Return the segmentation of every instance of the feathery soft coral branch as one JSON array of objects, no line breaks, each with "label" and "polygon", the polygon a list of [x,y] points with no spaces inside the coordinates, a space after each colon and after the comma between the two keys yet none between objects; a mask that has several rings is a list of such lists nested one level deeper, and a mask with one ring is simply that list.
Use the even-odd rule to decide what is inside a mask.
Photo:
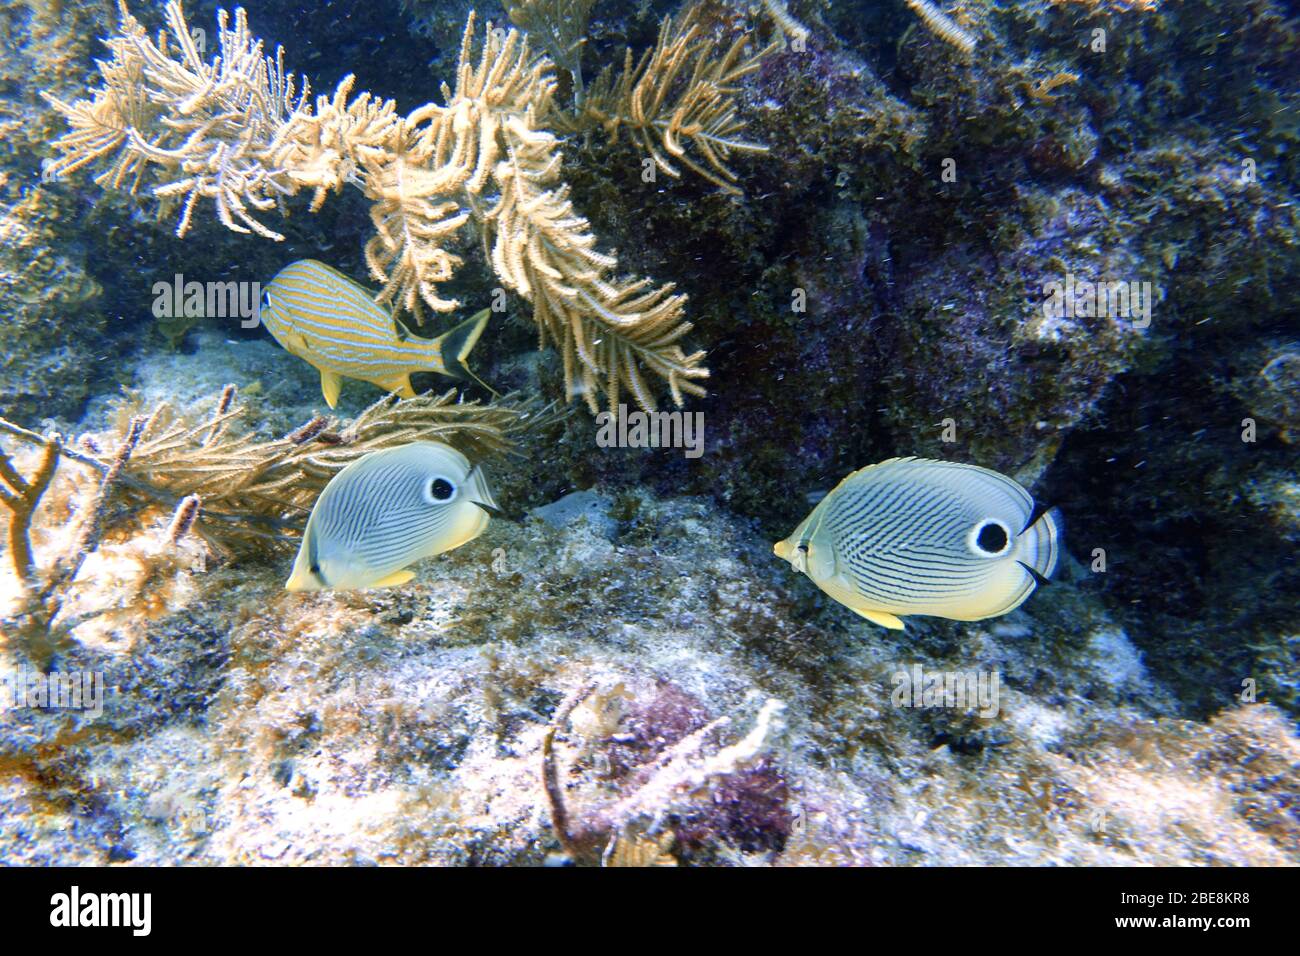
[{"label": "feathery soft coral branch", "polygon": [[[504,284],[532,303],[542,342],[553,341],[562,353],[569,396],[581,394],[594,412],[603,392],[612,408],[625,388],[647,410],[656,406],[649,378],[663,378],[675,403],[703,392],[704,352],[685,353],[678,342],[692,327],[683,317],[686,298],[670,285],[618,276],[618,259],[597,249],[586,219],[575,213],[561,174],[560,140],[546,127],[561,115],[552,105],[556,84],[553,61],[532,51],[521,33],[488,29],[476,55],[474,15],[468,17],[453,89],[443,85],[443,105],[428,103],[402,118],[389,101],[354,93],[351,75],[312,104],[305,79],[300,93],[279,49],[272,58],[250,32],[245,11],[218,14],[221,53],[205,64],[192,39],[179,0],[166,3],[166,27],[154,41],[123,4],[120,34],[107,41],[112,57],[100,63],[101,87],[72,104],[49,98],[72,128],[56,142],[56,176],[91,165],[105,167],[96,181],[105,188],[150,192],[164,211],[180,206],[177,235],[185,236],[200,201],[211,201],[220,222],[234,231],[281,239],[260,217],[303,190],[312,190],[312,211],[347,183],[358,185],[370,201],[375,235],[364,248],[371,275],[384,284],[376,300],[407,310],[422,321],[426,311],[449,312],[461,305],[438,291],[463,262],[453,245],[471,219],[479,225],[491,262]],[[629,63],[617,88],[627,95],[625,107],[608,121],[636,131],[662,169],[674,176],[680,163],[733,192],[736,176],[724,163],[732,152],[763,149],[736,138],[741,125],[731,93],[764,54],[745,57],[743,36],[718,57],[694,7],[682,19],[665,21],[659,44],[634,71]]]}]

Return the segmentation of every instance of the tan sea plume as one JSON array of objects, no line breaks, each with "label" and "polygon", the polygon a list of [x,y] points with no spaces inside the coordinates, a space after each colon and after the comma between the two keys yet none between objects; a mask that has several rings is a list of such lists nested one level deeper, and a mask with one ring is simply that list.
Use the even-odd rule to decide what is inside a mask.
[{"label": "tan sea plume", "polygon": [[[467,19],[453,85],[442,84],[442,103],[427,103],[403,117],[392,102],[354,91],[354,76],[344,77],[332,94],[311,98],[309,84],[285,70],[283,49],[268,56],[242,10],[218,16],[220,54],[205,62],[177,0],[165,6],[166,27],[154,39],[122,3],[120,32],[106,41],[111,56],[99,63],[101,82],[89,98],[70,103],[47,96],[71,127],[53,146],[60,155],[50,168],[55,176],[94,166],[98,185],[155,198],[161,214],[177,214],[177,235],[185,236],[200,203],[211,203],[219,220],[230,229],[282,240],[266,219],[291,197],[310,190],[312,211],[349,183],[370,199],[375,234],[364,249],[369,272],[383,286],[377,301],[410,311],[418,320],[462,306],[439,291],[462,264],[461,231],[472,223],[502,284],[532,304],[541,342],[560,349],[569,397],[580,394],[594,412],[602,394],[613,408],[626,391],[646,410],[656,407],[653,378],[663,379],[675,404],[704,393],[704,351],[684,351],[686,297],[670,284],[623,274],[616,254],[600,249],[587,220],[575,210],[563,172],[554,62],[533,49],[520,31],[488,28],[479,41],[473,13]],[[628,128],[671,176],[678,162],[732,191],[737,175],[725,164],[731,153],[762,151],[737,137],[740,125],[733,93],[761,55],[745,56],[746,37],[740,36],[719,56],[693,8],[677,20],[666,20],[659,44],[636,65],[600,78],[571,124],[599,123],[613,135]],[[578,79],[581,42],[571,29],[548,40]],[[516,20],[542,31],[549,6],[511,4]],[[588,13],[591,5],[574,2],[572,12]]]}]

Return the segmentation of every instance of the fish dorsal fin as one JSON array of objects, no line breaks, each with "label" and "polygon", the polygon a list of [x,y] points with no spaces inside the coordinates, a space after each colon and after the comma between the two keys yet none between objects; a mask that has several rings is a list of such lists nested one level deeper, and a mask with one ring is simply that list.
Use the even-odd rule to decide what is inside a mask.
[{"label": "fish dorsal fin", "polygon": [[321,385],[323,396],[328,406],[332,409],[336,407],[342,383],[342,379],[339,373],[321,368]]},{"label": "fish dorsal fin", "polygon": [[408,582],[414,578],[415,574],[412,570],[403,569],[395,572],[367,586],[377,588],[399,586]]},{"label": "fish dorsal fin", "polygon": [[850,473],[846,478],[851,478],[865,474],[879,469],[883,470],[893,466],[920,460],[913,456],[899,456],[886,459],[860,468]]},{"label": "fish dorsal fin", "polygon": [[873,623],[892,630],[904,630],[904,624],[900,618],[887,612],[850,608],[858,614]]}]

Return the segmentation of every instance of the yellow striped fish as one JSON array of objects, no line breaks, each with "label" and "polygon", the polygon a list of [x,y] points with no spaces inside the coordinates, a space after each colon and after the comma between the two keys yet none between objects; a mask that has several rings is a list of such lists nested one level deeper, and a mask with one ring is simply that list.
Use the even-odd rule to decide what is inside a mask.
[{"label": "yellow striped fish", "polygon": [[464,364],[487,322],[490,311],[484,310],[432,341],[413,336],[388,310],[378,305],[364,287],[326,264],[306,258],[284,267],[265,288],[260,302],[260,320],[284,349],[308,362],[320,372],[323,395],[329,407],[335,408],[343,376],[368,382],[406,398],[415,397],[408,376],[415,371],[432,371],[452,377],[477,380]]},{"label": "yellow striped fish", "polygon": [[422,441],[370,453],[345,467],[331,479],[312,508],[286,589],[292,591],[386,587],[407,583],[415,574],[406,567],[414,561],[454,549],[478,536],[487,526],[490,513],[499,513],[481,469],[472,465],[460,452],[440,442]]},{"label": "yellow striped fish", "polygon": [[774,553],[808,576],[827,594],[877,625],[902,630],[901,615],[927,615],[969,621],[998,616],[1013,610],[1054,573],[1060,549],[1061,517],[1056,508],[1040,513],[1029,493],[1016,482],[996,472],[972,465],[916,458],[895,458],[853,472],[822,500],[788,538],[774,545]]}]

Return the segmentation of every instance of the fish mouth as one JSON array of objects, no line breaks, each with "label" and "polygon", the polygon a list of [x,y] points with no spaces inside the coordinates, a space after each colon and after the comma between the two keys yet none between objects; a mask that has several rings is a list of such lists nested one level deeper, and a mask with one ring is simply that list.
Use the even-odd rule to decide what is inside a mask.
[{"label": "fish mouth", "polygon": [[802,539],[797,540],[792,537],[775,543],[773,547],[774,553],[780,558],[789,562],[794,570],[798,572],[807,573],[807,566],[808,544],[806,540]]},{"label": "fish mouth", "polygon": [[504,513],[493,497],[487,483],[486,476],[481,466],[475,465],[469,476],[469,497],[471,502],[488,514],[495,517],[503,517]]}]

